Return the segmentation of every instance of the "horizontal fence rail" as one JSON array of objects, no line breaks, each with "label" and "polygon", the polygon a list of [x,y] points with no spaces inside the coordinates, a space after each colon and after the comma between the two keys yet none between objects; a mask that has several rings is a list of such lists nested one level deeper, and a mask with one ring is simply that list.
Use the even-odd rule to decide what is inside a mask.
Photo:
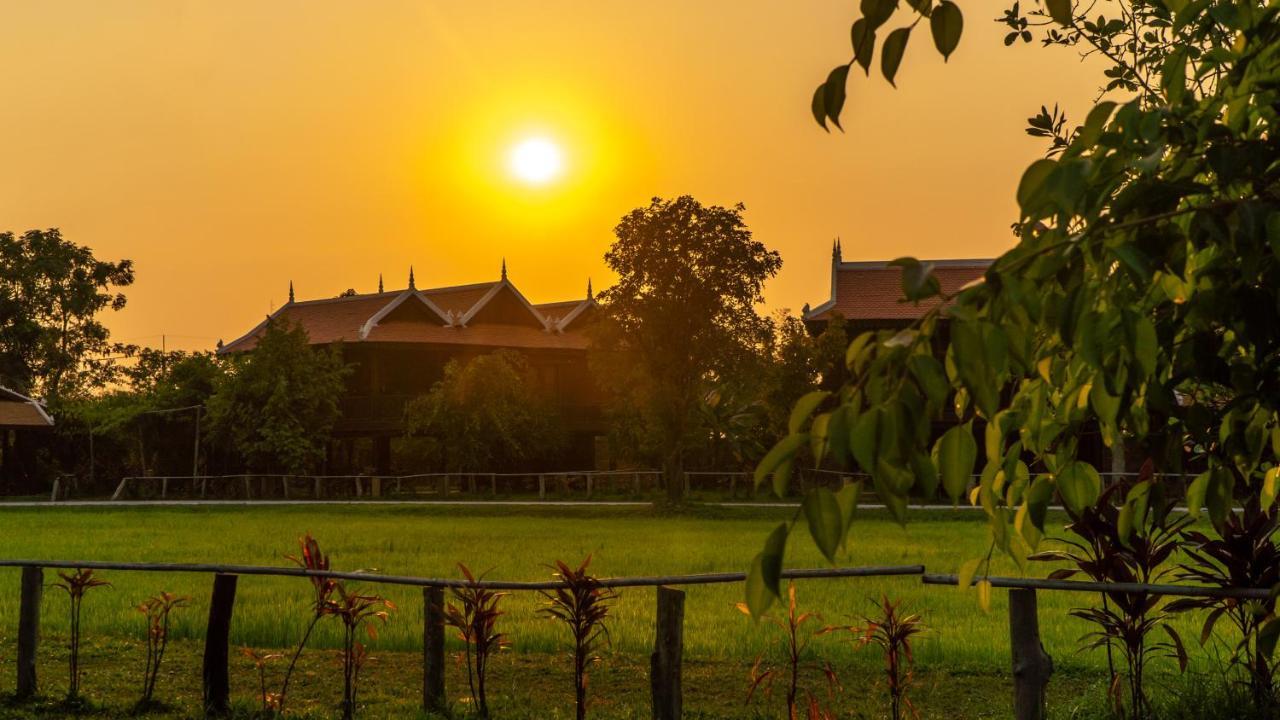
[{"label": "horizontal fence rail", "polygon": [[[1220,588],[1204,586],[1087,581],[1041,578],[1015,578],[990,576],[985,578],[975,576],[974,583],[984,580],[990,581],[992,587],[1014,589],[1143,594],[1166,596],[1265,600],[1273,597],[1274,591],[1269,588]],[[955,574],[922,574],[922,583],[930,585],[959,585],[959,578]]]},{"label": "horizontal fence rail", "polygon": [[[472,582],[461,579],[387,575],[370,572],[317,571],[300,568],[269,566],[182,563],[137,563],[102,561],[16,560],[0,560],[0,567],[30,567],[148,572],[210,573],[220,574],[293,577],[316,577],[361,581],[378,584],[449,588],[479,587],[496,590],[549,590],[566,587],[566,583],[558,581],[517,581],[479,580]],[[613,588],[736,583],[744,581],[747,575],[738,571],[687,575],[598,578],[599,585]],[[857,577],[921,575],[926,571],[923,565],[848,567],[783,570],[783,579],[827,579]]]}]

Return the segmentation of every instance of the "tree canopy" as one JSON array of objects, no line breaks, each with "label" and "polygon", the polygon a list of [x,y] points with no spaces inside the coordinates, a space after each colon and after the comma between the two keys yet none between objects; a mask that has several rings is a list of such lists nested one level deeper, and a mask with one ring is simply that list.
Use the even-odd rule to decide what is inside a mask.
[{"label": "tree canopy", "polygon": [[768,323],[755,310],[763,300],[763,283],[781,268],[781,256],[754,238],[742,218],[743,207],[706,206],[688,195],[671,200],[654,198],[649,205],[626,214],[615,229],[615,239],[604,260],[618,276],[618,283],[598,295],[602,313],[594,328],[593,348],[603,390],[639,407],[663,456],[670,500],[679,501],[683,492],[683,458],[707,382],[733,375],[733,366],[756,354],[769,335]]},{"label": "tree canopy", "polygon": [[445,365],[443,376],[428,393],[409,401],[405,411],[405,434],[418,440],[418,453],[428,463],[451,472],[475,472],[501,470],[526,470],[531,466],[551,459],[564,447],[565,439],[557,413],[549,398],[539,390],[535,373],[524,356],[515,351],[500,350],[463,361],[455,359]]},{"label": "tree canopy", "polygon": [[254,350],[232,357],[225,374],[220,377],[207,406],[213,434],[229,443],[253,470],[298,473],[308,472],[322,460],[331,431],[340,414],[339,401],[345,390],[345,381],[350,369],[343,360],[340,348],[317,349],[312,347],[303,328],[278,319],[270,319]]},{"label": "tree canopy", "polygon": [[131,260],[112,262],[96,259],[91,249],[63,238],[58,229],[29,230],[21,235],[0,232],[0,384],[56,402],[63,395],[73,395],[103,385],[112,367],[109,356],[118,348],[109,341],[109,331],[97,317],[103,309],[122,310],[127,300],[117,289],[130,285],[134,278]]}]

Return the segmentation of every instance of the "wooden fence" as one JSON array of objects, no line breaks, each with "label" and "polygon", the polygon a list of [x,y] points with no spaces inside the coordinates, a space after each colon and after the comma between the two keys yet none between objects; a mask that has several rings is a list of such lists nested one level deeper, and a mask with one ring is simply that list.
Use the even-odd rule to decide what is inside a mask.
[{"label": "wooden fence", "polygon": [[[213,582],[203,658],[203,703],[206,717],[226,715],[230,699],[229,652],[230,628],[239,576],[321,577],[384,584],[422,587],[424,607],[422,707],[427,710],[443,710],[446,706],[444,673],[445,651],[444,589],[477,586],[506,591],[548,590],[565,586],[559,581],[528,582],[429,578],[280,567],[186,563],[136,563],[92,561],[0,560],[0,567],[21,567],[21,591],[17,634],[16,695],[22,699],[38,692],[37,657],[44,568],[52,568],[213,574]],[[1021,578],[987,577],[993,587],[1010,589],[1009,610],[1015,719],[1042,720],[1045,716],[1045,690],[1054,666],[1040,642],[1036,590],[1143,593],[1172,596],[1267,599],[1271,589],[1207,587]],[[744,582],[745,573],[724,572],[695,575],[601,578],[602,587],[656,587],[655,638],[650,677],[654,720],[673,720],[682,717],[683,593],[679,586]],[[921,565],[784,570],[783,579],[824,579],[915,575],[928,585],[957,585],[957,575],[927,574]]]}]

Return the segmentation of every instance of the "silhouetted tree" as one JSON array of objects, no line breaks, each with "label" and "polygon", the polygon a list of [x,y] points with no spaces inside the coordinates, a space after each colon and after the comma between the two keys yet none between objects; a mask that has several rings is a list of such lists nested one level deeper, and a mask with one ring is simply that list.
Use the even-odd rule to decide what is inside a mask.
[{"label": "silhouetted tree", "polygon": [[118,347],[110,342],[108,329],[98,320],[98,313],[105,309],[119,310],[125,306],[125,296],[112,290],[130,285],[134,278],[131,261],[108,262],[96,259],[91,249],[64,239],[57,229],[27,231],[19,237],[10,232],[0,233],[0,384],[56,402],[61,397],[104,386],[114,368],[109,358]]},{"label": "silhouetted tree", "polygon": [[452,472],[485,471],[526,468],[532,463],[552,458],[564,445],[564,436],[555,411],[545,394],[539,390],[536,377],[524,356],[513,351],[501,350],[464,361],[452,360],[445,367],[443,376],[428,393],[410,402],[405,409],[405,431],[416,439],[411,444],[420,460]]},{"label": "silhouetted tree", "polygon": [[319,349],[311,347],[304,328],[279,320],[270,320],[254,350],[233,357],[208,404],[210,425],[215,436],[227,440],[252,469],[299,473],[307,471],[323,458],[332,427],[340,415],[339,403],[350,368],[343,362],[340,348]]},{"label": "silhouetted tree", "polygon": [[601,320],[593,330],[596,367],[615,402],[631,403],[641,408],[662,456],[669,501],[678,502],[683,494],[683,466],[686,447],[698,425],[696,415],[702,393],[719,378],[733,376],[734,366],[756,355],[769,338],[768,322],[756,312],[765,280],[775,275],[782,264],[779,254],[753,238],[742,217],[743,206],[705,206],[688,195],[670,201],[656,198],[647,206],[628,213],[615,229],[616,239],[604,258],[619,277],[617,284],[600,294]]}]

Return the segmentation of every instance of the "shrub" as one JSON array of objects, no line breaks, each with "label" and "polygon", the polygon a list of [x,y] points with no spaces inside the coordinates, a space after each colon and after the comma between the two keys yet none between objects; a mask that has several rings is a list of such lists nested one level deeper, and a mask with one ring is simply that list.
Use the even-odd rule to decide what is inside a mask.
[{"label": "shrub", "polygon": [[[1262,511],[1257,502],[1249,501],[1241,513],[1230,513],[1218,529],[1219,538],[1212,538],[1198,531],[1183,532],[1185,562],[1179,566],[1178,579],[1223,588],[1264,588],[1280,585],[1280,550],[1273,539],[1279,525],[1275,511]],[[1231,662],[1243,669],[1248,679],[1251,700],[1262,716],[1270,716],[1276,708],[1275,669],[1265,651],[1259,651],[1259,630],[1267,618],[1274,616],[1276,601],[1274,597],[1262,601],[1230,598],[1185,598],[1172,601],[1165,609],[1169,611],[1208,610],[1200,638],[1201,645],[1208,641],[1215,625],[1222,618],[1229,620],[1240,633],[1240,641],[1233,649]]]},{"label": "shrub", "polygon": [[[1192,521],[1188,518],[1169,520],[1170,504],[1150,479],[1134,483],[1127,492],[1123,510],[1114,506],[1112,498],[1125,488],[1119,483],[1104,490],[1095,503],[1076,513],[1067,508],[1072,521],[1066,528],[1080,539],[1059,539],[1073,549],[1065,551],[1046,551],[1029,556],[1031,560],[1071,562],[1075,567],[1055,570],[1049,577],[1063,580],[1081,572],[1097,582],[1138,583],[1159,583],[1174,571],[1167,563],[1179,547],[1179,535]],[[1161,597],[1144,592],[1107,592],[1102,595],[1102,607],[1072,609],[1070,614],[1094,624],[1098,629],[1085,635],[1085,649],[1106,648],[1111,675],[1111,697],[1117,713],[1134,720],[1151,717],[1152,707],[1144,687],[1145,672],[1150,659],[1163,654],[1175,658],[1181,671],[1186,669],[1187,657],[1182,640],[1170,623],[1172,604],[1161,606]],[[1124,674],[1116,673],[1112,651],[1118,650],[1125,665]],[[1157,628],[1165,632],[1165,641],[1153,642],[1149,637]]]},{"label": "shrub", "polygon": [[168,644],[170,624],[169,616],[174,609],[185,606],[191,601],[189,597],[162,591],[158,594],[144,601],[135,608],[147,618],[147,650],[142,697],[139,702],[139,708],[145,708],[152,703],[159,670]]},{"label": "shrub", "polygon": [[69,600],[70,629],[69,650],[69,684],[67,699],[73,701],[79,699],[80,679],[79,654],[81,631],[81,609],[84,596],[87,591],[96,587],[110,586],[109,582],[96,578],[92,569],[77,569],[74,573],[58,572],[60,582],[55,582],[54,586],[62,589],[68,594]]},{"label": "shrub", "polygon": [[385,623],[394,607],[392,602],[379,596],[347,590],[346,585],[338,581],[335,585],[335,597],[328,600],[323,609],[324,614],[336,617],[342,621],[344,630],[343,643],[343,672],[344,686],[342,712],[344,720],[350,720],[354,717],[360,672],[367,657],[367,648],[357,639],[358,631],[363,626],[370,639],[376,639],[376,625],[367,621],[375,619]]},{"label": "shrub", "polygon": [[891,602],[886,595],[881,600],[876,606],[879,612],[875,618],[864,617],[862,626],[838,628],[828,628],[823,631],[844,630],[855,633],[860,647],[874,645],[880,648],[884,656],[886,682],[890,703],[890,716],[892,720],[900,720],[904,709],[917,718],[919,713],[910,699],[909,694],[913,679],[914,661],[912,649],[912,638],[926,630],[919,614],[902,614],[900,610],[901,601]]},{"label": "shrub", "polygon": [[[813,671],[820,671],[825,680],[828,698],[839,685],[835,672],[829,663],[818,663],[807,660],[807,650],[814,636],[825,631],[809,632],[804,627],[812,621],[817,622],[822,619],[817,613],[798,613],[795,583],[788,584],[788,604],[786,618],[778,618],[766,614],[761,617],[782,631],[786,644],[785,661],[780,663],[768,661],[768,650],[761,652],[754,661],[750,672],[747,699],[748,704],[758,689],[764,687],[767,697],[772,695],[774,685],[781,676],[786,678],[786,698],[787,715],[790,720],[797,720],[797,701],[803,676]],[[807,716],[815,720],[833,716],[821,704],[816,694],[805,689]],[[751,616],[750,608],[743,602],[736,606],[744,615]]]},{"label": "shrub", "polygon": [[[325,610],[338,584],[332,578],[312,576],[308,578],[313,586],[314,596],[311,618],[294,652],[286,669],[277,701],[278,712],[283,715],[290,680],[300,656],[317,624],[326,614]],[[314,571],[327,571],[331,568],[329,558],[321,550],[316,540],[308,533],[299,540],[300,552],[298,556],[289,555],[285,557],[304,569]]]},{"label": "shrub", "polygon": [[595,652],[601,639],[608,642],[608,632],[605,623],[609,615],[610,605],[618,596],[615,592],[601,585],[599,579],[589,574],[587,570],[592,558],[589,554],[577,569],[571,568],[562,561],[555,562],[553,577],[563,582],[565,586],[541,592],[548,602],[541,612],[546,616],[564,623],[572,634],[575,695],[575,711],[577,720],[584,720],[586,712],[587,670],[590,663],[600,660]]},{"label": "shrub", "polygon": [[247,658],[253,663],[259,678],[261,710],[264,715],[272,712],[279,707],[279,695],[275,693],[268,693],[266,685],[266,665],[271,661],[284,657],[279,653],[262,653],[250,647],[242,647],[240,651],[241,655]]},{"label": "shrub", "polygon": [[445,621],[456,630],[466,649],[467,678],[472,701],[478,715],[483,718],[489,717],[486,694],[486,675],[490,653],[505,648],[505,636],[495,630],[497,620],[503,613],[499,608],[500,600],[508,594],[491,590],[479,585],[478,580],[464,564],[459,563],[458,567],[469,583],[466,587],[451,589],[451,593],[459,605],[450,604],[445,610]]}]

